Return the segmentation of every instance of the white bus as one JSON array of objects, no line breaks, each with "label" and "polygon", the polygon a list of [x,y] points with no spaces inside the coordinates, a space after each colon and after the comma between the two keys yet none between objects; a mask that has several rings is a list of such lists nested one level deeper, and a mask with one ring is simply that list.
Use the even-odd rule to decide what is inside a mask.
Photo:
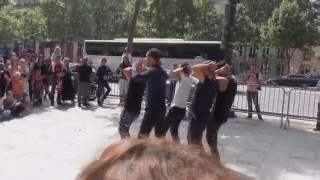
[{"label": "white bus", "polygon": [[[186,62],[192,65],[198,63],[203,62],[204,59],[214,59],[218,60],[223,59],[224,53],[220,48],[221,42],[219,41],[187,41],[180,39],[135,39],[133,44],[134,48],[132,55],[131,62],[133,64],[138,60],[143,57],[145,57],[146,52],[151,48],[157,48],[161,51],[163,58],[161,59],[162,65],[164,69],[169,70],[174,62],[179,64]],[[112,71],[115,71],[121,62],[121,58],[123,51],[127,45],[127,39],[115,39],[113,40],[85,40],[83,48],[83,56],[88,58],[92,61],[95,66],[99,66],[100,62],[102,58],[108,58],[108,65]]]}]

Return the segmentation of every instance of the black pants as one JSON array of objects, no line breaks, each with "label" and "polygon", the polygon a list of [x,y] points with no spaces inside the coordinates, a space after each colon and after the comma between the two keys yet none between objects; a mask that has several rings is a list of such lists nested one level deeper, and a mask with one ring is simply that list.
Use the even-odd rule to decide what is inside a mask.
[{"label": "black pants", "polygon": [[168,127],[169,126],[172,138],[175,142],[180,142],[179,134],[178,131],[180,124],[182,120],[185,116],[186,112],[186,109],[185,108],[173,107],[171,107],[166,117],[166,123],[168,123]]},{"label": "black pants", "polygon": [[142,121],[138,137],[141,138],[149,137],[150,133],[151,132],[154,127],[155,129],[155,136],[158,137],[164,137],[166,133],[166,128],[167,126],[165,122],[165,111],[160,111],[157,109],[153,110],[146,110],[144,117]]},{"label": "black pants", "polygon": [[223,123],[220,123],[216,121],[212,118],[200,118],[192,117],[191,121],[189,125],[188,134],[188,144],[192,144],[197,145],[203,148],[202,141],[203,134],[206,129],[206,138],[211,151],[215,151],[217,147],[218,139],[218,132],[220,128]]},{"label": "black pants", "polygon": [[139,113],[134,113],[130,112],[125,109],[123,109],[123,110],[120,117],[119,129],[119,133],[122,139],[125,138],[130,137],[130,135],[129,131],[132,123],[139,117]]},{"label": "black pants", "polygon": [[209,114],[205,113],[205,114],[194,115],[196,114],[191,113],[191,120],[189,124],[187,137],[188,141],[188,144],[192,144],[201,146],[202,148],[202,139],[203,133],[207,127],[208,120],[209,118]]},{"label": "black pants", "polygon": [[207,142],[211,151],[211,153],[217,153],[218,149],[217,150],[218,142],[218,134],[219,130],[223,123],[217,121],[219,120],[216,119],[210,119],[208,123],[207,128],[206,136]]},{"label": "black pants", "polygon": [[[102,82],[98,82],[98,86],[97,95],[98,100],[100,100],[102,96],[102,94],[103,94],[103,98],[102,98],[103,100],[107,98],[107,97],[111,91],[111,88],[108,82],[106,81],[100,81]],[[104,92],[104,88],[106,88],[106,90],[104,94],[103,93]]]},{"label": "black pants", "polygon": [[251,118],[253,110],[252,107],[252,102],[255,106],[255,108],[257,113],[259,117],[261,116],[260,113],[261,113],[259,104],[258,99],[258,92],[248,91],[247,92],[248,109],[249,112],[248,113]]},{"label": "black pants", "polygon": [[320,130],[320,101],[318,104],[318,109],[317,118],[316,129],[319,130]]}]

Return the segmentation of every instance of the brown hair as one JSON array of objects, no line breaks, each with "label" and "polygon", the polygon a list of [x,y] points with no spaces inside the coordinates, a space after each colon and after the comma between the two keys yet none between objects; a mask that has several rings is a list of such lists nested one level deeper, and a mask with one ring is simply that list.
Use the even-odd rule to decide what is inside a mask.
[{"label": "brown hair", "polygon": [[178,145],[162,140],[143,140],[127,139],[109,147],[103,152],[101,157],[85,168],[78,178],[80,180],[144,180],[232,180],[237,179],[214,158],[207,155],[200,149],[196,147],[183,145]]}]

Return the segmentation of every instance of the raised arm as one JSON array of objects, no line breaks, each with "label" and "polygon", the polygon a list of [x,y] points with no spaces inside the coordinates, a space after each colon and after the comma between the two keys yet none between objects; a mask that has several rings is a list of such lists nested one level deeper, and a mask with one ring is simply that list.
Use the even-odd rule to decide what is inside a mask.
[{"label": "raised arm", "polygon": [[123,69],[123,74],[125,75],[126,79],[130,80],[132,77],[132,67],[128,67],[128,68]]},{"label": "raised arm", "polygon": [[179,81],[179,79],[180,81],[184,73],[183,72],[183,68],[178,68],[176,69],[173,71],[172,70],[173,76],[174,78]]}]

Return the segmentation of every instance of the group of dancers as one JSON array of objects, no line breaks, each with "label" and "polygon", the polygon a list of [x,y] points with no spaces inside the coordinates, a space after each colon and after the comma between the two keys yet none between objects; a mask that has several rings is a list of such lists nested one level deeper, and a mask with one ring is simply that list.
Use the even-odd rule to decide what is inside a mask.
[{"label": "group of dancers", "polygon": [[185,116],[188,103],[190,90],[195,85],[196,87],[191,104],[190,111],[191,119],[189,123],[187,139],[189,144],[198,145],[203,148],[202,143],[203,132],[206,130],[206,137],[212,155],[216,155],[219,160],[220,156],[217,146],[218,138],[218,132],[222,124],[226,122],[237,91],[237,84],[231,73],[231,69],[229,65],[224,62],[217,62],[209,60],[197,65],[191,67],[188,63],[181,64],[178,69],[173,71],[174,77],[177,81],[173,100],[167,114],[166,111],[166,82],[168,78],[166,71],[162,69],[160,60],[161,56],[158,49],[153,48],[148,51],[145,58],[136,63],[134,67],[130,67],[123,69],[123,73],[129,81],[129,86],[122,113],[120,118],[119,131],[121,138],[131,137],[129,131],[132,123],[139,117],[144,94],[146,89],[146,104],[145,113],[139,131],[138,138],[147,138],[154,127],[155,136],[160,138],[165,137],[168,131],[170,131],[173,141],[180,142],[178,130],[181,122]]}]

